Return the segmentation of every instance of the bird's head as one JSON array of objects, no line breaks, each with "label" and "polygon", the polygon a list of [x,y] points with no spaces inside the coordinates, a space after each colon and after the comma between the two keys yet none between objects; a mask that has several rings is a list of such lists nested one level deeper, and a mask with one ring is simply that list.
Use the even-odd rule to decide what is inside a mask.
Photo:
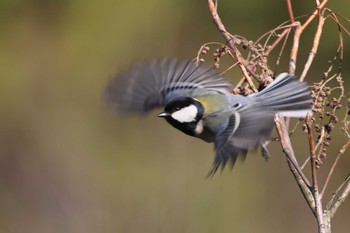
[{"label": "bird's head", "polygon": [[199,101],[194,98],[188,97],[180,97],[170,102],[165,106],[164,111],[157,116],[162,117],[166,119],[172,126],[189,135],[194,136],[201,133],[203,130],[202,124],[200,122],[203,116],[204,112],[204,107]]}]

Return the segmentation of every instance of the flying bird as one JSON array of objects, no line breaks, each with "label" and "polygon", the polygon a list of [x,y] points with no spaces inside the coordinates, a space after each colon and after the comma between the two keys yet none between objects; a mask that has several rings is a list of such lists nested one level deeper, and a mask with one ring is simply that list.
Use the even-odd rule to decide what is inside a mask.
[{"label": "flying bird", "polygon": [[108,82],[104,95],[108,104],[117,112],[143,115],[156,108],[164,108],[158,117],[163,118],[172,126],[186,134],[214,144],[215,156],[210,175],[214,175],[220,167],[224,168],[228,161],[233,166],[239,156],[245,157],[250,149],[255,149],[268,139],[274,126],[274,115],[278,114],[287,117],[305,118],[307,114],[312,112],[312,98],[306,82],[300,82],[297,78],[284,73],[279,75],[266,87],[262,91],[246,96],[232,94],[233,86],[211,67],[202,63],[198,64],[194,61],[188,60],[181,61],[175,58],[164,58],[134,64],[126,71],[121,72]]}]

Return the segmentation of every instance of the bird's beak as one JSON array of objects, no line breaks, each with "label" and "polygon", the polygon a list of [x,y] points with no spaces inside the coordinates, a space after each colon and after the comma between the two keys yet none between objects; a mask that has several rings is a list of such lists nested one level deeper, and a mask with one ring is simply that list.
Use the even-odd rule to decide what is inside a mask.
[{"label": "bird's beak", "polygon": [[164,112],[163,112],[159,114],[158,117],[167,117],[171,114]]}]

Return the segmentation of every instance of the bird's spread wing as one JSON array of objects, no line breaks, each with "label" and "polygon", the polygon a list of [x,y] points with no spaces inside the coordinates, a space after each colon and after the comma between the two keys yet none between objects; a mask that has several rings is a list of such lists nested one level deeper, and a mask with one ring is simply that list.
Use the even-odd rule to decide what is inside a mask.
[{"label": "bird's spread wing", "polygon": [[165,58],[167,59],[154,60],[132,65],[128,71],[120,73],[117,77],[111,80],[107,86],[105,93],[105,98],[110,105],[117,111],[121,112],[140,113],[146,113],[157,107],[164,106],[176,97],[189,95],[195,89],[203,88],[207,90],[211,90],[223,93],[227,93],[231,91],[232,87],[230,83],[221,77],[209,66],[202,64],[197,65],[195,61],[178,61],[177,59]]},{"label": "bird's spread wing", "polygon": [[238,157],[244,159],[249,149],[256,148],[261,142],[265,141],[270,134],[273,127],[273,113],[266,111],[255,112],[253,108],[248,108],[242,111],[238,111],[230,117],[228,127],[216,136],[215,143],[215,151],[216,153],[212,169],[209,174],[211,177],[221,166],[222,170],[229,161],[232,167],[233,167]]}]

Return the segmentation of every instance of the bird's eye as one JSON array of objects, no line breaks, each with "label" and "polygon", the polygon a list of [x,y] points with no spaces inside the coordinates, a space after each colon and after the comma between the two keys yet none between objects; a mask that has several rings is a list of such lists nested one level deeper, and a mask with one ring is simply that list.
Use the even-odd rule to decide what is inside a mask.
[{"label": "bird's eye", "polygon": [[176,111],[180,110],[180,107],[175,107],[174,111]]},{"label": "bird's eye", "polygon": [[235,108],[239,108],[241,105],[238,103],[237,103],[232,106]]}]

